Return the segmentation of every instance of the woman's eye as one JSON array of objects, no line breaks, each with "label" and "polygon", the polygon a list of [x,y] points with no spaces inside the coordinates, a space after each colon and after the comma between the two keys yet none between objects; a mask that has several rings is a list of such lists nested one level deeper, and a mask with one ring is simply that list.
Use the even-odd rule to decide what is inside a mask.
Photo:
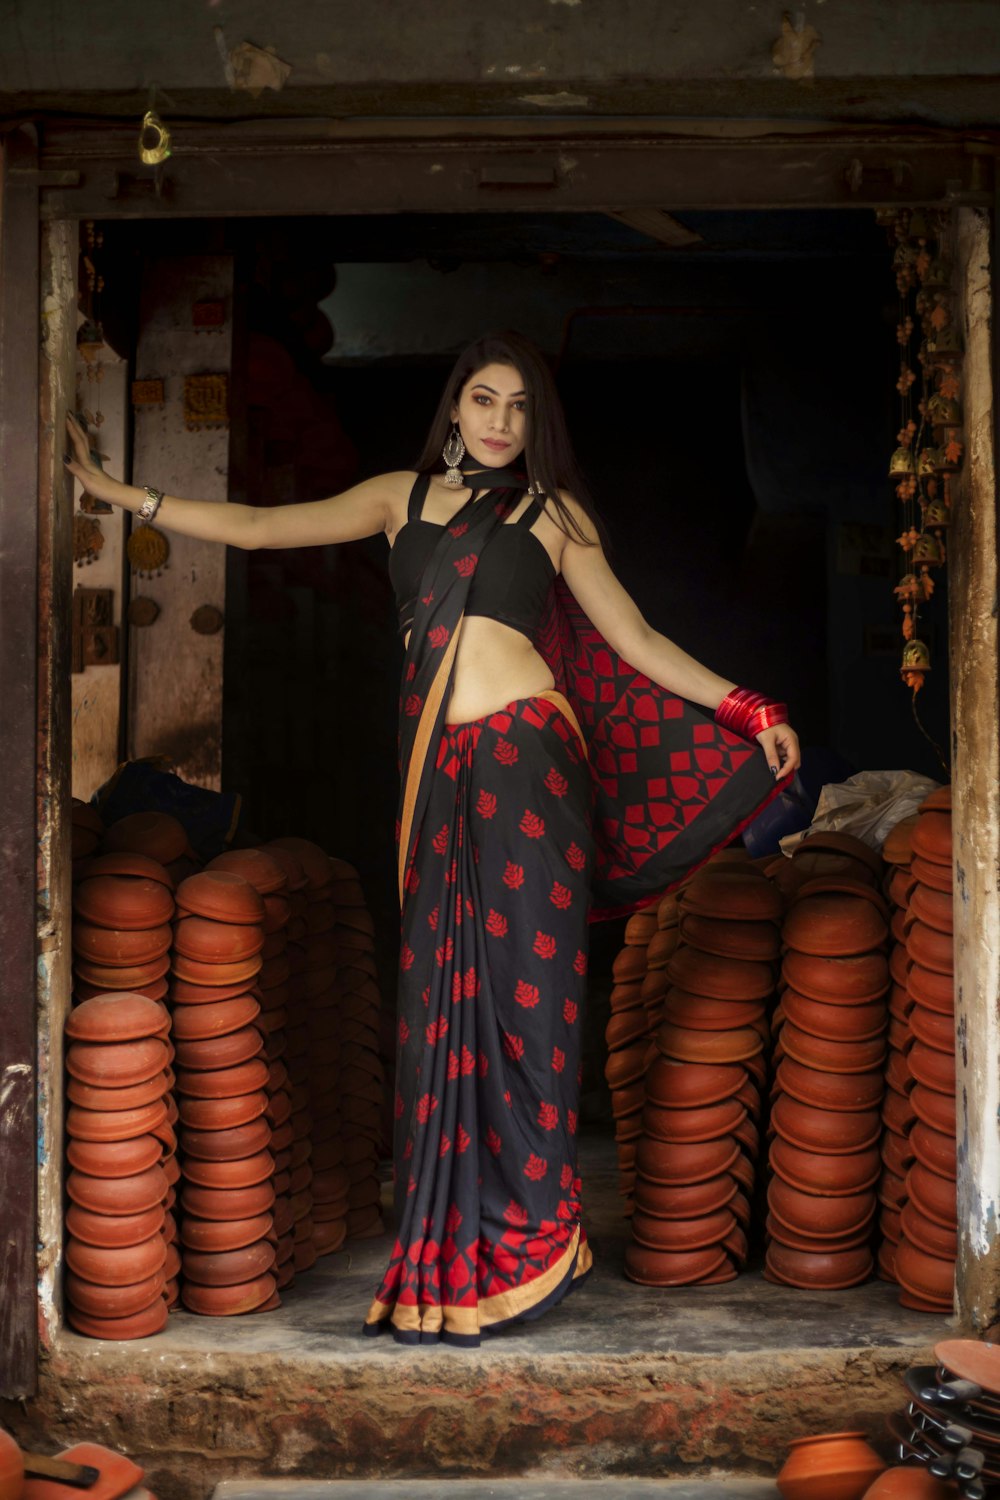
[{"label": "woman's eye", "polygon": [[489,397],[480,394],[474,398],[477,404],[482,404],[484,405],[489,404]]}]

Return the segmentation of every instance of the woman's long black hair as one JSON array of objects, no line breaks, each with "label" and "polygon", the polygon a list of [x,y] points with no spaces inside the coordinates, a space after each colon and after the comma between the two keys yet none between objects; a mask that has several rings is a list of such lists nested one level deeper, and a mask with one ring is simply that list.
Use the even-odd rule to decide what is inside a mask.
[{"label": "woman's long black hair", "polygon": [[553,377],[543,353],[534,343],[515,331],[504,331],[480,337],[461,352],[447,381],[417,465],[418,472],[429,473],[442,470],[441,452],[452,426],[451,412],[467,382],[487,365],[495,363],[514,367],[522,377],[526,400],[525,444],[524,455],[529,482],[556,512],[556,523],[572,539],[592,545],[594,538],[586,534],[560,496],[561,489],[570,493],[591,521],[598,538],[606,543],[606,532],[590,498],[571,445],[562,405]]}]

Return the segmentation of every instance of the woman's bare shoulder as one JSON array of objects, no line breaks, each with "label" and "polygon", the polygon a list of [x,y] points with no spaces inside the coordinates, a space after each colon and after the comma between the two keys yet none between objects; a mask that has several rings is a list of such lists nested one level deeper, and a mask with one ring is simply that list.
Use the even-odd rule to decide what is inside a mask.
[{"label": "woman's bare shoulder", "polygon": [[599,540],[593,520],[584,507],[569,491],[560,489],[558,493],[563,512],[552,503],[551,497],[547,496],[543,503],[543,511],[545,516],[562,535],[564,544],[592,545]]}]

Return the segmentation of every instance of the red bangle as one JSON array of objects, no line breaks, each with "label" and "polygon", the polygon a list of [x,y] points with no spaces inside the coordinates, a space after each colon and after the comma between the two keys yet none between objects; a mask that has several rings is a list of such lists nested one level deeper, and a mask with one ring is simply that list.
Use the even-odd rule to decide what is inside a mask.
[{"label": "red bangle", "polygon": [[747,739],[753,739],[764,730],[788,722],[787,705],[744,688],[736,688],[723,699],[715,713],[716,723]]}]

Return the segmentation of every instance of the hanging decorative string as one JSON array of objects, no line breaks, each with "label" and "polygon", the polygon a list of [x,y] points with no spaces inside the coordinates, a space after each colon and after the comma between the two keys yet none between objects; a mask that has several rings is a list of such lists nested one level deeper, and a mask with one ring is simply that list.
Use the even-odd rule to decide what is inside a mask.
[{"label": "hanging decorative string", "polygon": [[[951,518],[951,477],[961,466],[963,450],[960,386],[961,350],[951,286],[951,267],[944,250],[950,239],[951,221],[947,211],[912,208],[882,210],[876,217],[888,229],[899,304],[896,336],[899,349],[899,374],[896,385],[901,423],[888,471],[901,507],[901,533],[896,539],[902,553],[901,575],[894,591],[902,611],[903,652],[899,675],[910,691],[914,721],[935,752],[947,776],[950,772],[943,750],[926,731],[917,711],[917,698],[932,667],[929,645],[919,636],[921,609],[930,604],[935,588],[932,570],[946,565],[946,534]],[[913,391],[919,382],[919,398],[914,408]]]}]

